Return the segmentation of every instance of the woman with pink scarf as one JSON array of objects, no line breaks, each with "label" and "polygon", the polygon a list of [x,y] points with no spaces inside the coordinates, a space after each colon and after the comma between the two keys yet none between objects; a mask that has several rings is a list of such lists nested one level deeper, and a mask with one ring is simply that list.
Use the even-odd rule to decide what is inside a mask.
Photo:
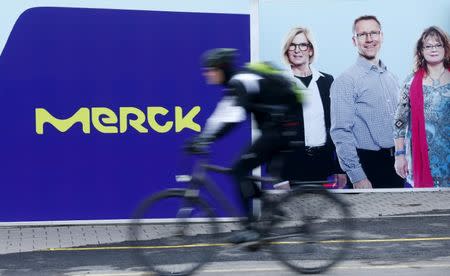
[{"label": "woman with pink scarf", "polygon": [[450,47],[448,34],[435,25],[426,29],[418,40],[415,51],[415,69],[413,74],[407,78],[401,92],[398,106],[396,111],[394,132],[395,142],[395,169],[398,175],[406,179],[416,188],[449,187],[450,170],[449,166],[450,158],[450,67]]}]

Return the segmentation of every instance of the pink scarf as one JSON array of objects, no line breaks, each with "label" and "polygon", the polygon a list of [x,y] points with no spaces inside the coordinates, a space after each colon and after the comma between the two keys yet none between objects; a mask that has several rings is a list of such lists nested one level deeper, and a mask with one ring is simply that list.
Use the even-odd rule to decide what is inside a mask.
[{"label": "pink scarf", "polygon": [[425,74],[425,70],[422,68],[415,73],[411,86],[410,91],[411,115],[412,148],[413,171],[414,187],[428,188],[434,186],[430,168],[428,152],[428,146],[426,138],[424,110],[423,83],[423,78]]}]

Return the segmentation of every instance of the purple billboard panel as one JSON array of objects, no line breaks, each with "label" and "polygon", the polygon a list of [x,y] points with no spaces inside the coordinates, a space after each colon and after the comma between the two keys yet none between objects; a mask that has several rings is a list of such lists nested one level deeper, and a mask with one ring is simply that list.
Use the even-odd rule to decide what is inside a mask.
[{"label": "purple billboard panel", "polygon": [[[239,49],[239,64],[249,61],[250,52],[249,15],[62,8],[37,8],[28,10],[18,19],[0,58],[0,93],[2,128],[0,151],[0,173],[2,189],[0,196],[0,222],[29,221],[127,219],[139,200],[147,195],[175,185],[175,175],[180,174],[180,166],[185,170],[190,166],[179,162],[184,159],[181,147],[186,139],[198,133],[221,95],[220,87],[208,87],[201,76],[200,56],[207,49],[218,47],[230,47]],[[249,143],[251,138],[250,122],[246,121],[238,130],[215,146],[214,162],[229,165],[242,147]],[[224,177],[221,186],[232,198],[235,194],[234,185]]]}]

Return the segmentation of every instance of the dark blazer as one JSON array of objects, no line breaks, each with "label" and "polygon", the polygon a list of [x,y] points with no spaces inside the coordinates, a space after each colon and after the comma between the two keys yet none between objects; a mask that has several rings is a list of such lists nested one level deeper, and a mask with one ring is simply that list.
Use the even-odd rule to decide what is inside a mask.
[{"label": "dark blazer", "polygon": [[[326,146],[330,148],[331,150],[335,150],[334,145],[331,139],[330,132],[331,121],[330,118],[330,87],[334,80],[333,76],[320,71],[319,72],[323,75],[318,78],[316,82],[320,95],[324,112],[325,125],[326,131]],[[301,114],[303,114],[303,110],[302,108]],[[313,85],[311,82],[309,86]],[[304,129],[303,130],[304,133]]]},{"label": "dark blazer", "polygon": [[330,96],[330,89],[332,84],[334,80],[333,76],[320,71],[323,76],[319,77],[316,82],[318,87],[322,102],[324,111],[325,124],[326,130],[326,143],[325,145],[330,151],[333,155],[334,159],[334,173],[344,174],[345,173],[340,167],[336,153],[335,146],[331,138],[330,133],[331,124],[330,107],[331,103]]},{"label": "dark blazer", "polygon": [[[316,71],[312,71],[320,77],[314,76],[308,87],[312,88],[313,82],[315,79],[321,99],[323,107],[326,132],[326,141],[324,146],[317,154],[312,156],[308,155],[307,150],[305,147],[296,150],[286,156],[283,167],[282,177],[291,180],[323,180],[328,175],[339,173],[344,173],[340,168],[336,154],[335,147],[330,135],[331,120],[330,117],[330,87],[334,80],[332,75]],[[302,127],[303,129],[303,123],[301,123]]]},{"label": "dark blazer", "polygon": [[331,139],[330,132],[331,123],[330,114],[330,87],[334,80],[333,76],[322,72],[319,72],[324,75],[320,77],[319,77],[317,81],[316,82],[318,87],[322,102],[324,113],[326,132],[327,137],[326,140],[326,146],[331,148],[334,152],[335,150],[334,145]]}]

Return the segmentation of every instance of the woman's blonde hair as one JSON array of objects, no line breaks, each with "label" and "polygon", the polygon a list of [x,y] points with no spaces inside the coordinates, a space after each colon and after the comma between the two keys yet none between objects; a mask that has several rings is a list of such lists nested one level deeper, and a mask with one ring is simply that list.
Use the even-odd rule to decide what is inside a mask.
[{"label": "woman's blonde hair", "polygon": [[311,55],[309,60],[309,64],[313,63],[315,55],[316,55],[315,44],[313,37],[309,29],[301,27],[295,27],[289,32],[285,40],[282,50],[283,61],[289,65],[291,65],[291,62],[289,61],[288,54],[288,49],[294,39],[296,35],[303,33],[305,36],[309,44],[312,51],[312,55]]}]

